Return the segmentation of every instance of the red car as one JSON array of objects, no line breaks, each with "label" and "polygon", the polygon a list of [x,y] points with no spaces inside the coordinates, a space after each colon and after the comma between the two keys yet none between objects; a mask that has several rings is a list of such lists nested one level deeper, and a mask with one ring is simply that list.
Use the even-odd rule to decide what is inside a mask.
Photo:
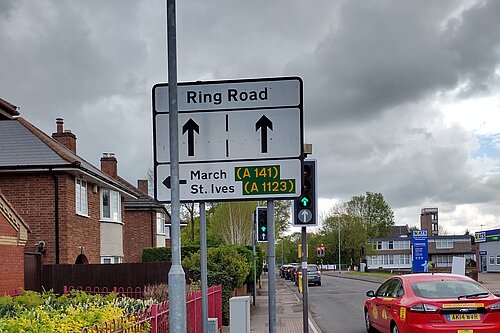
[{"label": "red car", "polygon": [[429,333],[433,332],[444,333],[500,333],[500,298],[494,295],[474,280],[465,276],[450,274],[438,274],[424,273],[395,276],[385,281],[375,292],[371,290],[365,294],[369,297],[364,304],[365,325],[368,332],[372,332],[376,329],[381,332],[402,333]]}]

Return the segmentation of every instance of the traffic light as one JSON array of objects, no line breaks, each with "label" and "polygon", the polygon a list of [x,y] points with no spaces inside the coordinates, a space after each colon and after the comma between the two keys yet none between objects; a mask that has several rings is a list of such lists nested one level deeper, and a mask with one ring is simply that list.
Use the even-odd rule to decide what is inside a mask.
[{"label": "traffic light", "polygon": [[317,257],[321,257],[321,258],[325,256],[325,247],[322,245],[316,248]]},{"label": "traffic light", "polygon": [[260,242],[267,242],[268,240],[267,216],[267,207],[257,207],[256,211],[257,219],[256,217],[257,223],[257,241]]},{"label": "traffic light", "polygon": [[294,226],[317,226],[317,214],[316,191],[316,160],[304,160],[303,165],[302,186],[300,198],[294,200]]}]

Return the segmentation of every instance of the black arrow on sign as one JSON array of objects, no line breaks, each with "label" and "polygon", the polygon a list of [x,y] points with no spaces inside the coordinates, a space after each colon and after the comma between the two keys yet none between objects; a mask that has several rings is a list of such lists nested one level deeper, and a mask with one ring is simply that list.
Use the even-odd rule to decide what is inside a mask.
[{"label": "black arrow on sign", "polygon": [[268,119],[264,114],[256,123],[256,130],[257,132],[260,128],[261,130],[261,151],[262,153],[266,153],[268,152],[267,141],[267,129],[273,130],[273,125],[272,121]]},{"label": "black arrow on sign", "polygon": [[[169,176],[162,182],[169,190],[171,187],[171,176]],[[181,180],[183,179],[179,180],[179,184],[187,184],[187,180]]]},{"label": "black arrow on sign", "polygon": [[182,134],[184,134],[187,130],[188,134],[188,156],[194,156],[194,132],[198,133],[199,135],[199,125],[194,121],[191,118],[183,125],[182,130]]}]

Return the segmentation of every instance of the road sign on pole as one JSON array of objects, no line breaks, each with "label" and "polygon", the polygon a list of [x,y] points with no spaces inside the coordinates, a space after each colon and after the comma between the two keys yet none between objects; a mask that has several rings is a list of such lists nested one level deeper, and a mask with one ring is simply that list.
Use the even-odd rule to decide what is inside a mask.
[{"label": "road sign on pole", "polygon": [[[292,199],[298,196],[302,187],[303,108],[302,103],[302,80],[296,76],[277,78],[178,83],[178,96],[179,119],[178,123],[180,183],[180,201],[185,202],[281,199]],[[170,203],[170,176],[168,84],[158,84],[153,87],[153,106],[155,198],[161,202]]]}]

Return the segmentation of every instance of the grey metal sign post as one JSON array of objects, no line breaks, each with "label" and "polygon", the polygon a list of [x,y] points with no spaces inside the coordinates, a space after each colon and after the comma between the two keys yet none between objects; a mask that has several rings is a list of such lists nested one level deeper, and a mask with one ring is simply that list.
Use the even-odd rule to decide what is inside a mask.
[{"label": "grey metal sign post", "polygon": [[274,200],[268,200],[267,203],[268,232],[268,296],[269,318],[269,333],[276,333],[276,287],[275,264],[275,232],[274,209]]},{"label": "grey metal sign post", "polygon": [[180,219],[179,180],[178,118],[177,91],[177,70],[176,47],[176,23],[175,0],[167,0],[167,34],[168,56],[168,80],[170,84],[169,96],[170,152],[170,157],[171,165],[170,169],[171,177],[171,233],[172,265],[168,275],[170,312],[169,315],[169,332],[186,333],[186,305],[185,282],[185,275],[181,263]]},{"label": "grey metal sign post", "polygon": [[200,257],[201,265],[201,280],[202,302],[202,333],[208,333],[208,282],[207,259],[207,240],[206,227],[207,223],[206,218],[206,212],[205,203],[201,202],[199,206],[200,212],[200,245],[201,259]]}]

